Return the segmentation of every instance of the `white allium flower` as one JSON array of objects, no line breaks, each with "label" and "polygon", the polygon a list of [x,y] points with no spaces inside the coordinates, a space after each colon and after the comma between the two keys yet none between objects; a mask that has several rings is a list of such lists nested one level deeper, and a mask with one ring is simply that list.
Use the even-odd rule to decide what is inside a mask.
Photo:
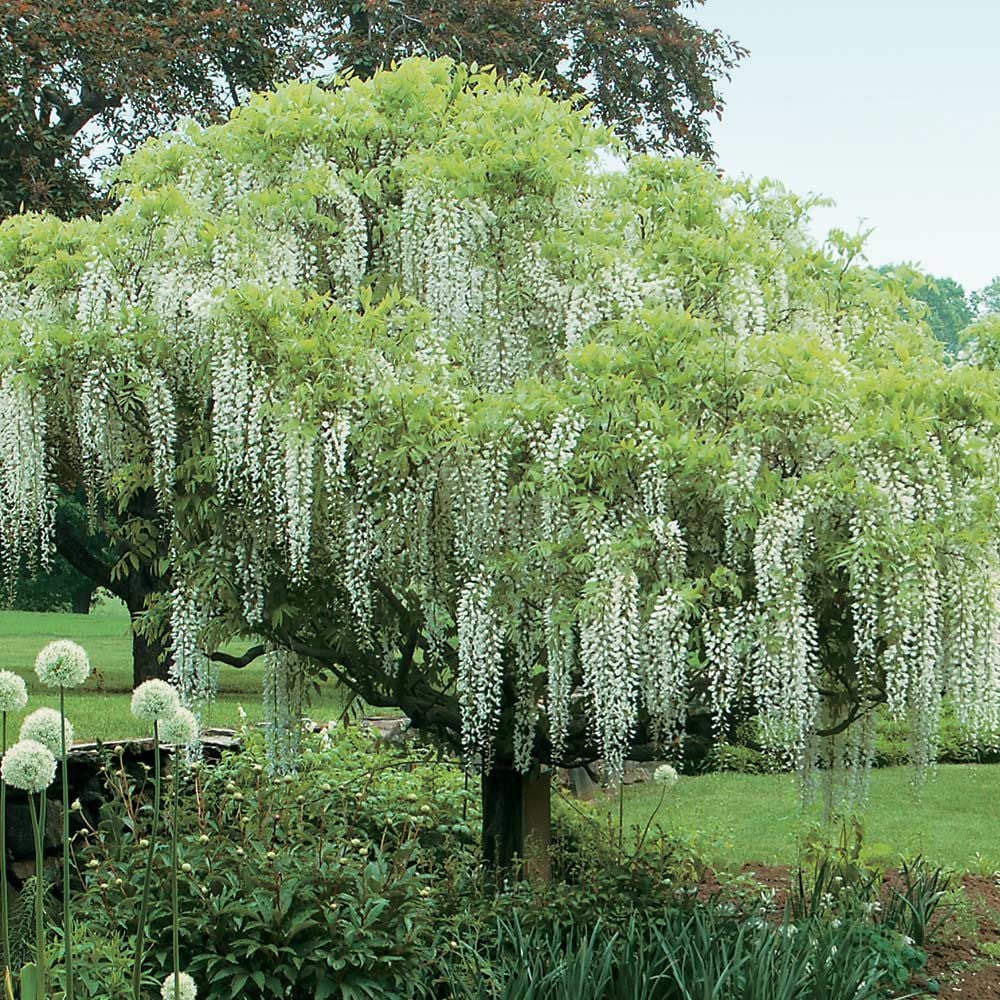
[{"label": "white allium flower", "polygon": [[177,745],[188,745],[197,741],[199,734],[199,727],[197,717],[188,709],[181,707],[175,715],[165,720],[160,726],[160,738],[162,742]]},{"label": "white allium flower", "polygon": [[[177,983],[175,984],[174,974],[170,974],[164,981],[161,988],[161,997],[165,1000],[174,1000],[179,996],[180,1000],[196,1000],[197,994],[196,986],[191,976],[182,972],[177,974]],[[179,991],[175,988],[179,985]]]},{"label": "white allium flower", "polygon": [[180,708],[179,696],[175,688],[166,682],[158,679],[152,679],[142,683],[134,690],[131,705],[131,713],[137,718],[147,721],[163,721],[177,714]]},{"label": "white allium flower", "polygon": [[28,698],[25,682],[21,676],[11,671],[3,670],[0,674],[0,712],[20,711],[27,704]]},{"label": "white allium flower", "polygon": [[0,766],[0,775],[5,783],[28,792],[42,792],[53,782],[56,772],[56,758],[47,747],[36,741],[26,739],[18,742],[8,749]]},{"label": "white allium flower", "polygon": [[670,787],[677,783],[679,776],[675,768],[669,764],[661,764],[654,770],[653,777],[656,782]]},{"label": "white allium flower", "polygon": [[35,664],[36,673],[42,683],[51,687],[76,687],[84,683],[89,675],[91,668],[89,658],[84,648],[71,640],[56,640],[46,645],[38,654]]},{"label": "white allium flower", "polygon": [[[61,717],[59,711],[44,707],[36,710],[27,716],[23,721],[20,729],[19,738],[40,743],[59,759],[62,753]],[[67,749],[71,745],[73,737],[73,727],[67,718],[65,723],[65,742]]]}]

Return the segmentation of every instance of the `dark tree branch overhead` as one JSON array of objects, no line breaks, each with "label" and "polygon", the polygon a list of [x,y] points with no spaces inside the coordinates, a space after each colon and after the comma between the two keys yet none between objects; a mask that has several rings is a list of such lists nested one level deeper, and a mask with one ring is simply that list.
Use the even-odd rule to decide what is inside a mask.
[{"label": "dark tree branch overhead", "polygon": [[121,585],[111,579],[111,566],[104,562],[95,552],[93,546],[87,544],[86,538],[81,536],[69,526],[57,519],[55,540],[57,551],[79,572],[99,586],[103,586],[120,597]]},{"label": "dark tree branch overhead", "polygon": [[266,647],[262,644],[258,644],[251,647],[243,654],[239,656],[232,655],[219,650],[207,654],[209,660],[240,669],[247,667],[267,652]]}]

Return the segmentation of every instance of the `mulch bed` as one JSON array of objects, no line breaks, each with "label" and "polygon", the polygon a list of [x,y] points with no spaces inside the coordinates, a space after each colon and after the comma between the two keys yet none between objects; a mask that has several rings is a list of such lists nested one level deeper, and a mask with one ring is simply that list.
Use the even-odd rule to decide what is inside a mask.
[{"label": "mulch bed", "polygon": [[[960,997],[966,1000],[1000,1000],[1000,959],[982,951],[982,944],[1000,943],[1000,886],[994,876],[966,875],[961,877],[961,885],[968,899],[977,930],[974,935],[963,934],[953,918],[945,913],[933,934],[928,949],[928,965],[914,985],[915,989],[927,988],[929,995],[935,993],[942,997]],[[787,866],[768,865],[750,862],[743,865],[739,873],[762,888],[774,892],[773,905],[778,913],[782,910],[791,888],[794,871]],[[703,900],[717,896],[724,888],[713,871],[707,870],[701,880],[698,895]]]},{"label": "mulch bed", "polygon": [[1000,890],[994,877],[966,875],[961,880],[978,925],[978,931],[974,940],[965,939],[948,921],[942,925],[928,949],[927,977],[938,980],[941,987],[941,996],[960,997],[970,1000],[998,1000],[1000,996],[1000,966],[997,959],[981,951],[981,944],[1000,942]]}]

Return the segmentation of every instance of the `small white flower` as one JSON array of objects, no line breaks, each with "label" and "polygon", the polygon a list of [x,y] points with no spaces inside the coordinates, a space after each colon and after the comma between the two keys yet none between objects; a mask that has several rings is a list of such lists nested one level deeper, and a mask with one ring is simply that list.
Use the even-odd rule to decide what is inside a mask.
[{"label": "small white flower", "polygon": [[0,674],[0,712],[13,712],[22,710],[27,703],[28,697],[25,682],[21,676],[11,671],[3,670]]},{"label": "small white flower", "polygon": [[661,764],[654,770],[653,777],[656,782],[670,787],[677,783],[679,776],[675,768],[669,764]]},{"label": "small white flower", "polygon": [[56,758],[47,747],[33,740],[21,740],[8,749],[0,766],[0,775],[5,783],[13,787],[29,792],[42,792],[53,782],[56,772]]},{"label": "small white flower", "polygon": [[177,714],[181,706],[176,689],[166,682],[158,679],[152,679],[142,683],[134,690],[131,703],[131,712],[136,718],[151,722],[169,719]]},{"label": "small white flower", "polygon": [[23,720],[19,734],[19,739],[36,741],[44,746],[58,759],[62,757],[62,740],[64,730],[65,744],[68,750],[73,741],[73,728],[68,719],[62,720],[59,711],[44,707],[34,711]]},{"label": "small white flower", "polygon": [[198,741],[199,731],[198,721],[193,712],[185,708],[180,708],[173,716],[163,722],[160,728],[160,738],[162,742],[177,745],[189,745]]},{"label": "small white flower", "polygon": [[191,976],[182,972],[177,974],[176,983],[174,974],[170,974],[164,981],[161,988],[161,1000],[174,1000],[179,997],[179,1000],[196,1000],[197,994],[196,986]]},{"label": "small white flower", "polygon": [[41,682],[49,687],[77,687],[85,682],[91,671],[90,659],[83,647],[69,640],[56,640],[46,645],[39,653],[35,662],[35,671]]}]

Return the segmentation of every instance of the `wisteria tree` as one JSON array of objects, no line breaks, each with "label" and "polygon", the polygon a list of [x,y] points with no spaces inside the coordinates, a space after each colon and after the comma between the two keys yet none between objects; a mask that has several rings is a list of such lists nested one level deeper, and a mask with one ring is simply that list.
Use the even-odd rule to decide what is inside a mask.
[{"label": "wisteria tree", "polygon": [[[751,703],[768,744],[797,764],[864,772],[872,753],[875,705],[909,721],[918,762],[931,759],[943,696],[979,739],[996,731],[1000,704],[996,466],[997,373],[971,362],[948,367],[927,330],[906,320],[846,235],[819,249],[803,233],[808,205],[774,185],[726,182],[693,161],[633,157],[621,171],[601,171],[599,152],[614,140],[531,82],[508,83],[443,62],[418,61],[327,91],[299,84],[257,98],[221,127],[187,129],[147,145],[124,165],[118,210],[98,222],[16,217],[0,228],[2,546],[7,572],[50,542],[53,486],[83,484],[94,507],[124,510],[144,490],[169,524],[174,595],[168,609],[176,679],[191,702],[211,696],[217,665],[268,657],[267,699],[278,762],[295,750],[279,723],[297,715],[310,676],[333,675],[372,704],[398,707],[482,772],[486,858],[503,864],[522,849],[524,798],[547,766],[672,753],[690,704],[707,705],[718,718]],[[217,652],[235,637],[251,637],[245,657]]]}]

